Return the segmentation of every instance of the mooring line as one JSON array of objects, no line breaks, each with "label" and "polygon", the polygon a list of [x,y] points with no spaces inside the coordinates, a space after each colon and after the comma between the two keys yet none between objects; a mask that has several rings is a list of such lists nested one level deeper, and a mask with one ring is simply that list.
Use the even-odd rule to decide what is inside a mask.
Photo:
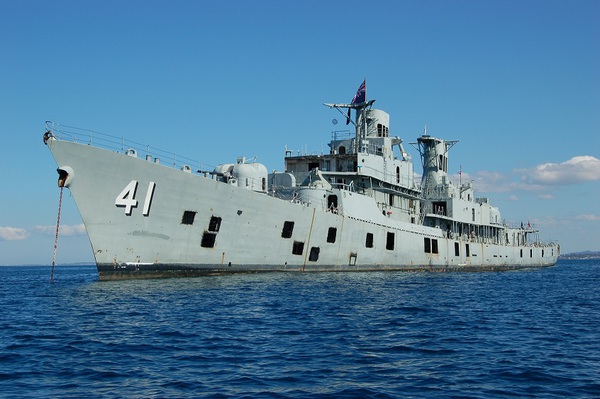
[{"label": "mooring line", "polygon": [[54,272],[56,260],[57,247],[59,234],[59,230],[62,204],[63,190],[64,187],[60,187],[59,203],[58,208],[58,212],[56,228],[54,247],[51,274],[50,282],[53,282],[54,276]]}]

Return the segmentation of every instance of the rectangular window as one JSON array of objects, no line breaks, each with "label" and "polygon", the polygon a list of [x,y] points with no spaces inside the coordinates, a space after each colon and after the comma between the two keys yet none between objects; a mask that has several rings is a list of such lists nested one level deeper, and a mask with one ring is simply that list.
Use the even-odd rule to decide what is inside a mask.
[{"label": "rectangular window", "polygon": [[460,246],[458,242],[455,242],[454,245],[455,256],[460,256]]},{"label": "rectangular window", "polygon": [[373,248],[373,234],[371,233],[367,233],[366,236],[365,246],[368,248]]},{"label": "rectangular window", "polygon": [[354,266],[356,265],[357,255],[356,253],[350,253],[349,260],[349,264],[350,266]]},{"label": "rectangular window", "polygon": [[281,237],[284,238],[291,238],[294,226],[294,222],[292,221],[285,221],[283,227]]},{"label": "rectangular window", "polygon": [[211,218],[209,224],[208,230],[212,232],[218,232],[220,229],[221,222],[222,218],[221,217],[211,216]]},{"label": "rectangular window", "polygon": [[395,234],[392,232],[387,232],[386,245],[386,249],[389,250],[393,250],[394,248]]},{"label": "rectangular window", "polygon": [[311,247],[310,253],[309,256],[309,261],[316,262],[318,259],[320,251],[320,248],[318,247]]},{"label": "rectangular window", "polygon": [[533,251],[534,250],[530,249],[530,258],[534,257],[533,256]]},{"label": "rectangular window", "polygon": [[201,242],[201,246],[205,248],[212,248],[215,246],[216,236],[217,234],[213,232],[205,231],[204,231]]},{"label": "rectangular window", "polygon": [[330,243],[335,243],[337,230],[335,227],[331,227],[328,229],[327,242]]},{"label": "rectangular window", "polygon": [[520,257],[523,258],[523,251],[524,250],[520,249]]},{"label": "rectangular window", "polygon": [[424,240],[424,252],[427,253],[431,253],[431,242],[430,238],[425,237]]},{"label": "rectangular window", "polygon": [[294,255],[302,255],[304,246],[304,242],[294,241],[293,245],[292,252]]},{"label": "rectangular window", "polygon": [[217,234],[220,229],[221,222],[222,218],[221,217],[211,216],[209,223],[208,230],[204,231],[201,242],[201,246],[207,248],[212,248],[215,246],[216,238]]},{"label": "rectangular window", "polygon": [[431,244],[432,249],[432,253],[437,254],[438,254],[438,240],[436,239],[432,239],[432,246]]},{"label": "rectangular window", "polygon": [[465,251],[466,257],[470,257],[470,249],[469,244],[465,244]]},{"label": "rectangular window", "polygon": [[434,213],[438,215],[447,216],[447,203],[444,201],[437,201],[432,203],[433,211]]},{"label": "rectangular window", "polygon": [[181,224],[193,225],[195,217],[197,212],[191,211],[184,211],[181,222]]},{"label": "rectangular window", "polygon": [[475,210],[476,209],[472,208],[472,221],[475,222]]}]

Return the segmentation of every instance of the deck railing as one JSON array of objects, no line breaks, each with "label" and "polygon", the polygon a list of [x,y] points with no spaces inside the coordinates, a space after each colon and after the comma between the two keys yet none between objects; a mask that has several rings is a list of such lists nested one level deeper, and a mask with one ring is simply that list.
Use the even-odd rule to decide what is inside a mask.
[{"label": "deck railing", "polygon": [[209,170],[212,171],[214,166],[206,164],[197,160],[179,155],[173,152],[165,151],[147,144],[137,142],[120,137],[92,130],[46,121],[46,131],[52,133],[57,139],[62,140],[75,142],[126,154],[134,149],[138,157],[154,162],[180,169],[187,169],[186,165],[192,172]]}]

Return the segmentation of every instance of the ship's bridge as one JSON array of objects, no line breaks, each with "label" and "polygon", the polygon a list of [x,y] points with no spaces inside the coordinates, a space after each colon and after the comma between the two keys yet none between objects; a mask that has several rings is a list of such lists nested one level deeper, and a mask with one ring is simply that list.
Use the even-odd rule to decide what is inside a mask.
[{"label": "ship's bridge", "polygon": [[[404,150],[402,146],[402,140],[397,137],[390,137],[390,131],[389,124],[390,118],[388,113],[377,109],[369,109],[359,114],[356,123],[356,131],[353,135],[349,130],[333,132],[332,140],[329,144],[331,154],[344,155],[362,153],[372,154],[385,157],[389,159],[398,158],[405,160],[410,160],[409,156]],[[393,152],[394,147],[398,147],[399,152],[399,156]]]},{"label": "ship's bridge", "polygon": [[[349,184],[351,180],[371,181],[370,185],[379,183],[416,192],[418,188],[414,178],[413,167],[410,156],[404,151],[402,138],[390,136],[390,117],[388,113],[381,110],[369,108],[372,102],[368,102],[365,107],[358,109],[355,121],[350,121],[357,127],[353,133],[349,130],[332,132],[329,154],[314,155],[302,154],[295,156],[290,152],[286,153],[285,162],[286,172],[294,173],[296,182],[303,182],[311,171],[317,168],[330,178],[331,183]],[[344,105],[326,104],[336,108]]]}]

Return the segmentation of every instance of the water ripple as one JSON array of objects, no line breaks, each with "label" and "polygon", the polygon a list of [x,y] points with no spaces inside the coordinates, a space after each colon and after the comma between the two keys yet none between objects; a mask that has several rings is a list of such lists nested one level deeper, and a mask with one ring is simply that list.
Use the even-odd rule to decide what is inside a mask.
[{"label": "water ripple", "polygon": [[415,273],[267,274],[145,281],[98,282],[93,267],[58,268],[54,285],[48,282],[47,267],[0,268],[0,309],[0,393],[7,398],[117,398],[448,398],[532,397],[539,398],[600,398],[600,348],[600,309],[599,266],[597,262],[565,262],[549,269],[499,273]]}]

